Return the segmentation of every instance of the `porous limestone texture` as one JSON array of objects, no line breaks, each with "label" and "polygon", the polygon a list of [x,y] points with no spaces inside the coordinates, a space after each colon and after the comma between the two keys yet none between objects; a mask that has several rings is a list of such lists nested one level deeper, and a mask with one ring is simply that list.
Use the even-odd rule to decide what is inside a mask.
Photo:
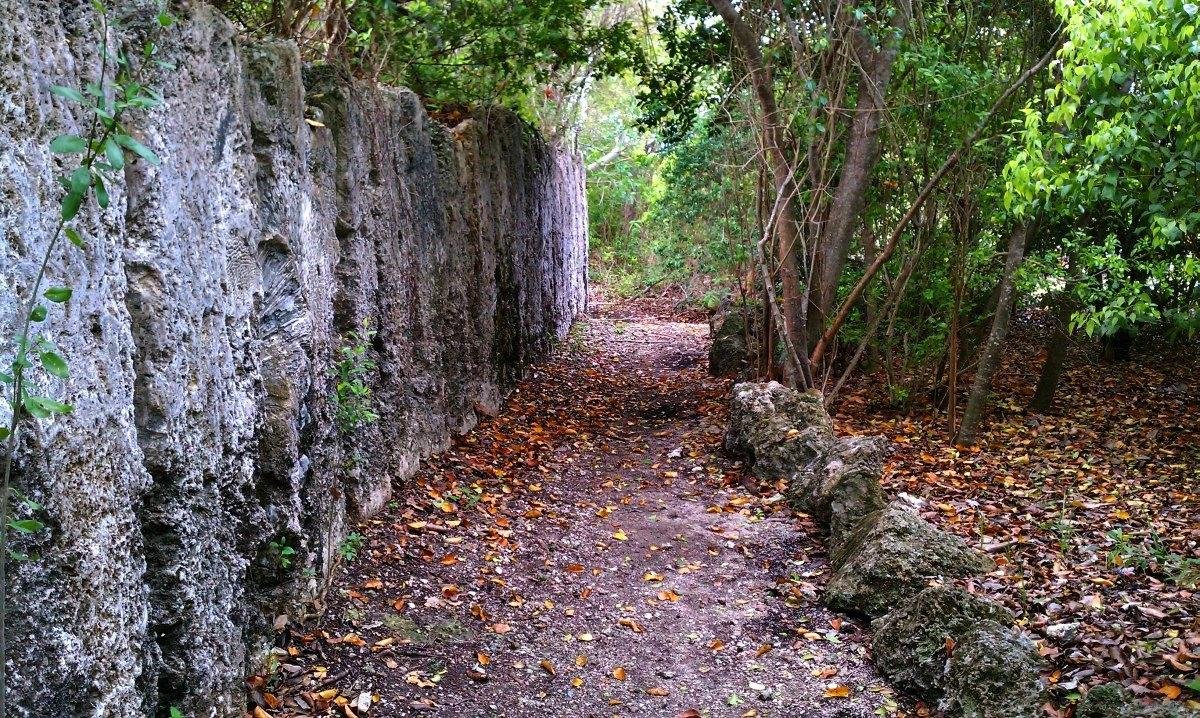
[{"label": "porous limestone texture", "polygon": [[875,637],[872,646],[877,669],[900,688],[927,700],[936,700],[943,715],[959,718],[1038,718],[1046,690],[1039,674],[1041,660],[1033,643],[1013,625],[1013,615],[1006,608],[953,586],[953,581],[978,576],[995,568],[992,560],[957,537],[933,526],[900,501],[887,502],[881,483],[887,441],[880,437],[836,437],[820,396],[795,391],[774,382],[735,384],[725,445],[729,451],[746,460],[758,476],[771,479],[785,477],[790,505],[810,515],[828,535],[832,573],[822,600],[831,607],[874,618]]},{"label": "porous limestone texture", "polygon": [[[71,285],[71,303],[52,307],[42,329],[70,361],[70,379],[34,382],[33,390],[74,404],[70,415],[27,426],[17,454],[15,486],[42,505],[45,528],[17,545],[34,560],[10,563],[10,717],[149,718],[175,706],[194,717],[242,716],[241,681],[270,643],[272,623],[317,591],[351,525],[385,505],[395,484],[485,413],[494,412],[523,367],[548,352],[586,302],[586,214],[582,164],[573,152],[549,146],[509,112],[482,113],[451,129],[432,121],[411,91],[350,83],[330,71],[305,69],[290,42],[249,42],[213,7],[195,1],[174,8],[180,22],[164,34],[161,67],[148,77],[165,103],[130,119],[131,132],[160,156],[162,164],[130,163],[104,211],[91,202],[74,223],[88,243],[81,251],[63,242],[47,266],[47,285]],[[64,132],[83,133],[81,110],[49,92],[54,83],[83,88],[98,68],[98,24],[88,0],[0,1],[0,328],[7,343],[57,219],[63,159],[48,153],[49,139]],[[334,419],[334,367],[351,333],[365,323],[375,332],[366,352],[377,368],[366,377],[378,421],[347,431]],[[124,0],[109,3],[121,27],[108,35],[112,47],[139,48],[158,3]],[[296,552],[287,568],[278,556],[284,544]]]}]

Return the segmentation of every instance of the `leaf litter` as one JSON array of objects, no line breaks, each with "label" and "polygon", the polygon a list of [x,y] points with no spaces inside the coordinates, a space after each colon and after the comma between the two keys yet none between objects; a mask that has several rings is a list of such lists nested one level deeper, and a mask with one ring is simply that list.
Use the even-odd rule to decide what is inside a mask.
[{"label": "leaf litter", "polygon": [[357,529],[366,537],[358,560],[344,565],[326,594],[323,618],[286,626],[265,674],[250,679],[251,708],[272,716],[479,716],[498,717],[665,716],[742,717],[803,715],[852,717],[914,713],[884,685],[869,665],[865,627],[819,606],[819,587],[828,571],[824,546],[808,520],[791,516],[775,485],[757,485],[720,451],[727,411],[728,381],[706,376],[706,326],[649,317],[638,307],[610,319],[603,310],[579,324],[553,360],[533,370],[511,394],[501,415],[486,420],[398,486],[389,508]]}]

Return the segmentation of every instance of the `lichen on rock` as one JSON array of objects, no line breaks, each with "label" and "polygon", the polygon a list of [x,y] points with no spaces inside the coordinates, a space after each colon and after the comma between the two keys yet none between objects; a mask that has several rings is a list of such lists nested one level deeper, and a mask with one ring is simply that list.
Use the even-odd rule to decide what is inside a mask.
[{"label": "lichen on rock", "polygon": [[887,503],[881,487],[882,466],[887,444],[883,437],[845,437],[837,439],[826,451],[823,462],[809,471],[796,472],[790,478],[788,494],[792,505],[816,518],[820,526],[826,527],[831,537],[831,544],[835,546],[846,540],[849,533],[863,518],[884,508]]},{"label": "lichen on rock", "polygon": [[938,708],[947,714],[967,718],[1040,718],[1045,697],[1045,687],[1040,676],[1042,665],[1035,646],[1028,638],[1016,630],[992,620],[984,620],[972,627],[955,646],[947,663],[945,689]]},{"label": "lichen on rock", "polygon": [[824,456],[834,438],[832,422],[825,410],[822,398],[818,394],[797,392],[773,381],[766,383],[743,382],[734,386],[730,414],[730,424],[725,443],[727,451],[746,460],[756,475],[769,479],[786,478],[797,472],[810,471]]},{"label": "lichen on rock", "polygon": [[1077,704],[1075,710],[1074,718],[1200,718],[1200,713],[1172,703],[1162,703],[1151,706],[1144,705],[1119,684],[1108,683],[1092,687]]},{"label": "lichen on rock", "polygon": [[933,581],[979,575],[991,570],[993,562],[983,554],[969,547],[962,539],[937,529],[898,502],[893,502],[884,509],[862,519],[845,540],[830,553],[835,570],[826,591],[825,602],[831,607],[875,617],[881,616],[920,592]]},{"label": "lichen on rock", "polygon": [[984,600],[956,587],[943,585],[928,587],[889,613],[873,622],[872,654],[876,667],[897,687],[929,700],[938,698],[945,686],[947,661],[969,632],[982,621],[989,620],[1008,625],[1014,618],[1009,611],[995,603]]},{"label": "lichen on rock", "polygon": [[737,308],[730,308],[715,315],[709,322],[711,339],[709,351],[709,373],[715,376],[730,376],[738,374],[746,368],[750,350],[747,340],[748,325],[745,312]]}]

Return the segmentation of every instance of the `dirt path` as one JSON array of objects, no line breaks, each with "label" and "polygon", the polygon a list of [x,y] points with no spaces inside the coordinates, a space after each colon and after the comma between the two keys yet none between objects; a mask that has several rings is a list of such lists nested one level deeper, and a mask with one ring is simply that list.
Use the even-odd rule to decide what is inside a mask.
[{"label": "dirt path", "polygon": [[[452,452],[433,458],[381,516],[363,528],[364,547],[338,578],[322,623],[299,629],[268,688],[280,703],[269,715],[503,717],[548,716],[866,716],[894,711],[896,706],[865,660],[865,636],[853,622],[824,611],[815,599],[826,568],[823,547],[785,507],[772,487],[753,486],[720,451],[728,385],[705,376],[705,325],[593,318],[579,324],[556,361],[540,368],[513,394],[504,413],[462,438]],[[308,711],[298,701],[318,703]]]}]

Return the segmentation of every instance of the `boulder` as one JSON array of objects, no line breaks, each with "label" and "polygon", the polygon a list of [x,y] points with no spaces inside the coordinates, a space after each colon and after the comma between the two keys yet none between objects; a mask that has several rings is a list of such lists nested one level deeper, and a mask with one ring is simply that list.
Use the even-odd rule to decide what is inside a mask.
[{"label": "boulder", "polygon": [[715,376],[730,376],[738,374],[747,367],[750,354],[746,316],[741,310],[729,309],[713,316],[710,323],[709,373]]},{"label": "boulder", "polygon": [[876,667],[896,687],[931,702],[940,697],[945,687],[947,663],[951,655],[976,625],[988,620],[1007,625],[1013,621],[1013,615],[1004,608],[952,586],[933,586],[923,590],[913,598],[873,623],[872,653]]},{"label": "boulder", "polygon": [[766,383],[743,382],[734,386],[730,415],[730,426],[725,442],[728,451],[746,460],[756,475],[765,478],[789,477],[799,471],[810,471],[825,455],[834,439],[832,422],[825,410],[822,398],[815,393],[800,393],[773,381]]},{"label": "boulder", "polygon": [[957,537],[937,529],[900,503],[893,502],[884,509],[866,517],[839,543],[831,547],[831,558],[835,571],[826,590],[825,601],[832,608],[879,617],[919,593],[935,579],[960,578],[983,574],[992,569],[992,561]]},{"label": "boulder", "polygon": [[1200,713],[1183,708],[1177,704],[1165,703],[1152,706],[1144,705],[1121,686],[1114,682],[1093,687],[1076,706],[1075,718],[1200,718]]},{"label": "boulder", "polygon": [[837,439],[826,452],[823,463],[816,466],[813,471],[797,472],[790,479],[788,494],[793,507],[813,516],[821,526],[829,531],[835,545],[844,541],[852,529],[865,517],[883,509],[887,504],[880,483],[887,442],[883,437],[847,437]]},{"label": "boulder", "polygon": [[1046,691],[1040,676],[1042,665],[1035,645],[1024,635],[993,620],[985,620],[972,627],[953,648],[946,666],[945,691],[938,706],[946,715],[964,718],[1041,718]]}]

